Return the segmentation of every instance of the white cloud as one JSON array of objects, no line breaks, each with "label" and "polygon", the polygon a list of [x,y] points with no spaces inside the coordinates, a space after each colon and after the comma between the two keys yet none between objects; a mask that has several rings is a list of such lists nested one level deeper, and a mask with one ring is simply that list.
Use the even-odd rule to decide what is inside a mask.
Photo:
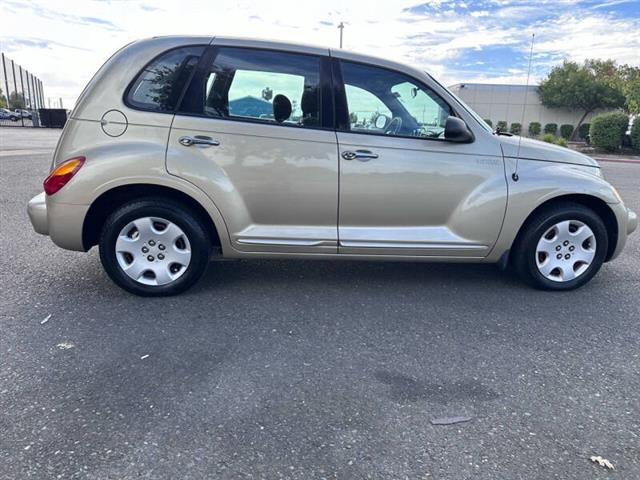
[{"label": "white cloud", "polygon": [[[69,108],[92,75],[111,54],[123,45],[138,38],[170,34],[188,34],[250,36],[337,47],[338,38],[337,23],[345,21],[345,46],[350,49],[406,62],[426,69],[447,84],[462,81],[523,82],[527,77],[521,66],[527,57],[531,32],[536,32],[536,72],[542,73],[565,57],[580,61],[586,58],[613,58],[622,63],[640,64],[640,16],[614,17],[602,8],[579,8],[574,0],[540,0],[536,2],[498,0],[484,2],[481,9],[473,3],[432,1],[417,14],[405,9],[418,5],[417,1],[372,2],[368,0],[324,0],[320,2],[302,2],[298,0],[273,0],[267,3],[242,0],[235,2],[187,0],[85,1],[5,0],[0,4],[2,51],[44,80],[45,95],[55,98],[62,97]],[[455,65],[462,57],[486,48],[507,46],[513,49],[513,58],[473,58],[468,65]],[[609,4],[626,2],[613,0]]]},{"label": "white cloud", "polygon": [[577,61],[582,61],[589,58],[612,58],[621,63],[640,64],[640,22],[639,18],[619,19],[612,21],[610,17],[598,14],[585,16],[580,16],[573,14],[561,15],[556,21],[546,25],[540,25],[541,34],[535,50]]}]

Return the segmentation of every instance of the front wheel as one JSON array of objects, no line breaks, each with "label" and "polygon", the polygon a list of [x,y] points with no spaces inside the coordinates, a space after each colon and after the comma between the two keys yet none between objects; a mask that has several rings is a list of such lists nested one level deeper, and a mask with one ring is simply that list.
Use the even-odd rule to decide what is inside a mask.
[{"label": "front wheel", "polygon": [[181,205],[169,200],[157,198],[150,198],[137,201],[119,208],[108,217],[103,227],[99,244],[101,261],[106,272],[115,283],[130,293],[143,296],[166,296],[180,293],[192,286],[204,272],[208,262],[211,246],[210,240],[198,219]]},{"label": "front wheel", "polygon": [[600,269],[604,261],[608,247],[608,237],[605,225],[601,219],[594,211],[579,204],[563,203],[541,210],[530,219],[516,242],[513,254],[513,262],[520,276],[528,283],[537,288],[549,290],[568,290],[580,287],[589,281]]}]

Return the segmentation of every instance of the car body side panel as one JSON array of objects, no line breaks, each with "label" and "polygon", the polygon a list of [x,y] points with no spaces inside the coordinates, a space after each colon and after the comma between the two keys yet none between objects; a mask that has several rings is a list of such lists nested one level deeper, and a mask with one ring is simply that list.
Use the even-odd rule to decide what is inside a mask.
[{"label": "car body side panel", "polygon": [[[333,131],[319,130],[190,116],[176,115],[170,136],[167,152],[167,169],[171,174],[186,179],[208,194],[220,209],[228,225],[234,248],[241,251],[337,253],[337,241],[338,167],[336,137]],[[202,147],[180,145],[180,136],[205,135],[219,142],[220,146]]]}]

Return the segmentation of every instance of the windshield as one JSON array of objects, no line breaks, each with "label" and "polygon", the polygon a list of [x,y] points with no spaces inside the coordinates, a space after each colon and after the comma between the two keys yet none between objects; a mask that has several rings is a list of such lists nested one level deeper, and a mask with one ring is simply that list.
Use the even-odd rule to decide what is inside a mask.
[{"label": "windshield", "polygon": [[483,128],[487,131],[493,133],[493,129],[470,107],[460,98],[439,82],[427,72],[425,72],[432,80],[445,90],[460,103],[467,112],[474,117],[474,118],[479,124]]}]

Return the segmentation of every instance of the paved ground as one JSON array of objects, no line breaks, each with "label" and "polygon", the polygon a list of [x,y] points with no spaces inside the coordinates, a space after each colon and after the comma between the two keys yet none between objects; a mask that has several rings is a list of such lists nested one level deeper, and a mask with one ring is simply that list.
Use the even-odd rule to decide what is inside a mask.
[{"label": "paved ground", "polygon": [[[85,478],[90,479],[177,478],[504,479],[638,479],[640,470],[640,235],[633,237],[621,259],[607,265],[589,285],[578,291],[556,294],[533,291],[491,266],[431,265],[427,264],[275,261],[213,263],[202,282],[184,296],[159,300],[135,298],[113,286],[101,269],[96,250],[86,254],[61,251],[31,230],[25,211],[26,200],[40,191],[57,131],[1,129],[0,330],[0,478],[5,479]],[[640,211],[640,165],[604,163],[605,173],[632,207]],[[456,415],[471,416],[471,422],[450,426],[432,426],[430,419]],[[590,455],[602,455],[616,465],[613,473],[589,462]]]}]

